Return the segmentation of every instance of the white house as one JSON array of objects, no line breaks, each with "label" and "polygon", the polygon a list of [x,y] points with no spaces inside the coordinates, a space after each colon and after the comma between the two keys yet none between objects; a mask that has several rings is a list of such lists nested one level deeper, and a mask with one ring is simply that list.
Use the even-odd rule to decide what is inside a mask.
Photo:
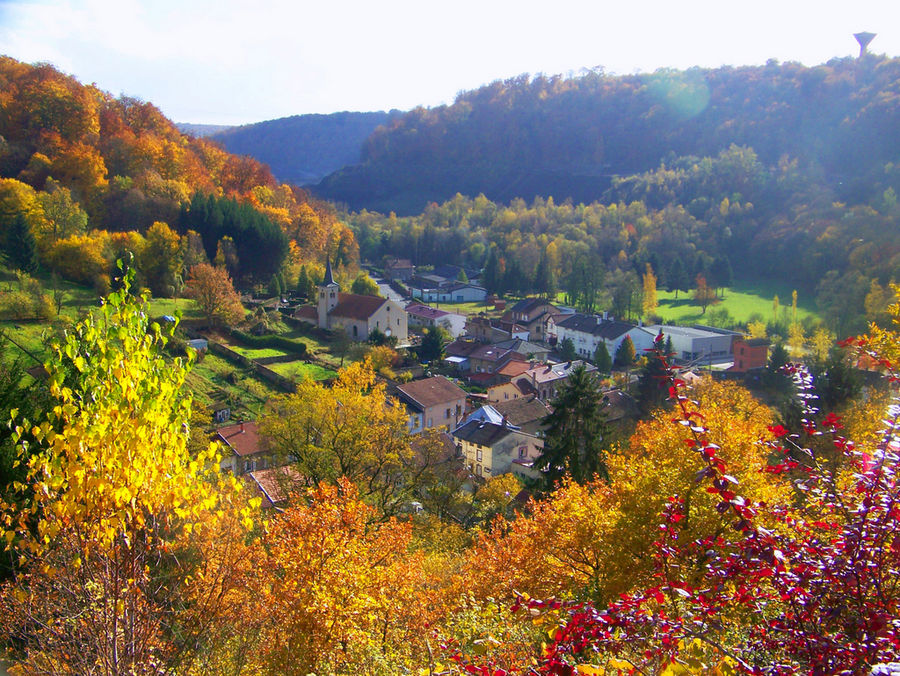
[{"label": "white house", "polygon": [[415,326],[425,328],[440,327],[444,329],[455,339],[464,333],[467,319],[464,315],[443,310],[414,302],[407,305],[405,309],[407,313],[409,326]]},{"label": "white house", "polygon": [[556,319],[557,345],[561,344],[567,338],[571,340],[578,355],[591,360],[600,342],[604,342],[611,357],[615,357],[616,352],[626,336],[630,336],[637,355],[641,355],[643,350],[651,348],[657,333],[648,327],[636,326],[632,324],[605,318],[605,316],[576,313],[568,316]]}]

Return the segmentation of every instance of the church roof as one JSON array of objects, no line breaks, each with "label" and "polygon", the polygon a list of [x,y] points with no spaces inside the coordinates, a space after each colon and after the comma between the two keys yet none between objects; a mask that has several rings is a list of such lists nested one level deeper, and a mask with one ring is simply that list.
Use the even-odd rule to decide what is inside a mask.
[{"label": "church roof", "polygon": [[328,313],[332,317],[341,317],[358,320],[367,320],[378,311],[378,310],[387,300],[381,297],[346,293],[340,293],[338,297],[338,304]]}]

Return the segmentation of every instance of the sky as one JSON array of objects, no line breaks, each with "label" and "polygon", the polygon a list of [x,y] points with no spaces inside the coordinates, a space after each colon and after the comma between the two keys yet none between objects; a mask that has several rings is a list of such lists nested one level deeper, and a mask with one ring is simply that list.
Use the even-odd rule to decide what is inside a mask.
[{"label": "sky", "polygon": [[900,56],[900,3],[895,0],[758,0],[741,4],[720,0],[381,0],[0,0],[0,53],[30,63],[45,62],[117,96],[123,94],[152,102],[176,123],[242,124],[306,113],[406,109],[452,103],[457,93],[525,73],[577,75],[582,69],[600,67],[613,74],[651,72],[657,69],[754,65],[773,59],[814,65],[859,52],[852,33],[863,31],[878,33],[869,51]]}]

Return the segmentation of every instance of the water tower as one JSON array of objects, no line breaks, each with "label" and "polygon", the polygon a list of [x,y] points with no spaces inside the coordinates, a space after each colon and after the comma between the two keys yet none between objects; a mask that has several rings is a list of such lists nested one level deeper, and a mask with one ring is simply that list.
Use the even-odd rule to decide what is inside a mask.
[{"label": "water tower", "polygon": [[860,46],[860,51],[859,56],[861,59],[866,52],[867,47],[872,40],[876,37],[876,34],[867,32],[862,32],[856,33],[854,35]]}]

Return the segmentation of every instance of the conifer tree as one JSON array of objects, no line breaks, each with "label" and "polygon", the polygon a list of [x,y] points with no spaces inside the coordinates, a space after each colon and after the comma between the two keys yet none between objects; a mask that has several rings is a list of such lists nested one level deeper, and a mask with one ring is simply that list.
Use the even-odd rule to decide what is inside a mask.
[{"label": "conifer tree", "polygon": [[624,340],[620,344],[616,351],[615,358],[615,364],[618,366],[629,367],[634,364],[636,356],[635,348],[630,336],[626,336]]},{"label": "conifer tree", "polygon": [[15,216],[6,237],[4,244],[4,254],[10,265],[14,268],[32,274],[37,271],[38,266],[37,245],[33,234],[24,215],[20,213]]},{"label": "conifer tree", "polygon": [[666,398],[668,390],[667,371],[664,360],[666,353],[665,338],[661,330],[654,340],[653,349],[649,354],[638,381],[638,400],[642,412],[646,415],[659,406]]},{"label": "conifer tree", "polygon": [[605,341],[600,341],[595,350],[593,361],[599,372],[606,374],[610,373],[612,366],[612,360],[607,347]]},{"label": "conifer tree", "polygon": [[605,454],[609,433],[603,408],[602,395],[595,377],[587,371],[584,365],[579,365],[572,372],[567,382],[552,403],[553,412],[545,418],[545,442],[542,454],[535,462],[535,466],[541,469],[543,489],[550,490],[568,472],[577,483],[590,482],[596,475],[608,479]]}]

